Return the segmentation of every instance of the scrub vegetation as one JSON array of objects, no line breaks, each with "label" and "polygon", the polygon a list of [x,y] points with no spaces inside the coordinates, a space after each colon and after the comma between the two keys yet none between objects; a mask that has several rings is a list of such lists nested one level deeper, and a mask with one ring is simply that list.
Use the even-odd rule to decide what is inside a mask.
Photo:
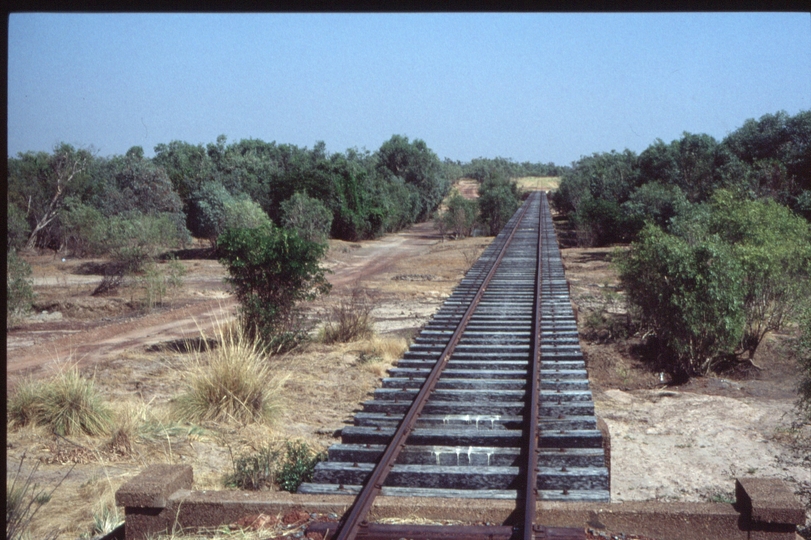
[{"label": "scrub vegetation", "polygon": [[750,120],[719,142],[709,135],[688,133],[668,144],[658,139],[639,155],[630,151],[598,153],[582,158],[563,172],[560,187],[552,198],[557,209],[568,217],[580,246],[630,245],[630,249],[615,253],[622,286],[634,320],[628,322],[645,338],[646,354],[655,369],[669,373],[676,382],[741,364],[760,370],[755,354],[767,334],[796,328],[811,303],[811,176],[811,110],[791,116],[782,111]]}]

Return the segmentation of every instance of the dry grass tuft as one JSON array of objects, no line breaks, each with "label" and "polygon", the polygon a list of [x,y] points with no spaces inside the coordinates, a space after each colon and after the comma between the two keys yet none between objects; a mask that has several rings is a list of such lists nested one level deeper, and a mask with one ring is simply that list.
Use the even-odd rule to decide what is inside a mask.
[{"label": "dry grass tuft", "polygon": [[212,347],[203,335],[201,343],[205,344],[201,351],[193,349],[187,368],[186,381],[187,389],[174,400],[173,409],[176,416],[184,420],[193,422],[208,421],[230,421],[242,423],[269,421],[279,409],[280,403],[277,394],[284,382],[283,378],[275,374],[270,366],[267,352],[257,340],[248,338],[238,323],[230,325],[218,324],[215,329],[217,345]]},{"label": "dry grass tuft", "polygon": [[327,344],[352,342],[372,336],[374,332],[371,313],[374,308],[374,300],[370,291],[355,286],[348,298],[343,298],[332,309],[327,321],[322,330],[321,340]]},{"label": "dry grass tuft", "polygon": [[[28,540],[33,537],[30,529],[35,516],[42,507],[50,501],[55,491],[72,471],[73,467],[59,481],[50,491],[42,490],[33,480],[40,463],[35,463],[28,473],[23,473],[23,465],[26,458],[24,453],[13,476],[7,473],[6,490],[7,500],[6,504],[7,514],[7,540]],[[57,538],[61,531],[53,530],[46,534],[40,533],[39,537],[49,540]]]},{"label": "dry grass tuft", "polygon": [[367,371],[378,377],[383,377],[396,361],[400,359],[408,347],[407,341],[403,338],[394,338],[375,336],[360,343],[359,352],[359,364]]},{"label": "dry grass tuft", "polygon": [[81,433],[89,435],[98,435],[108,432],[113,416],[95,386],[94,380],[82,377],[75,366],[66,369],[49,379],[40,381],[28,380],[22,382],[8,401],[8,417],[12,424],[21,426],[31,424],[45,426],[58,435],[71,435]]}]

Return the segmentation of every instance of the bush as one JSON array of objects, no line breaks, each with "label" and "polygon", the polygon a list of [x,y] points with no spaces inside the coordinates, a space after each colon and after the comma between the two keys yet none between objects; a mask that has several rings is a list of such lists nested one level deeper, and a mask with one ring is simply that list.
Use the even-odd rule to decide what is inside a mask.
[{"label": "bush", "polygon": [[175,398],[173,405],[175,414],[184,420],[193,422],[206,421],[232,421],[245,424],[270,420],[278,409],[277,393],[283,381],[273,376],[265,349],[257,340],[247,336],[239,325],[229,327],[219,324],[217,330],[217,344],[213,345],[202,335],[202,350],[189,346],[193,352],[186,378],[186,391]]},{"label": "bush", "polygon": [[225,207],[224,220],[222,229],[247,228],[252,229],[271,224],[271,220],[258,203],[248,198],[244,199],[235,199],[225,203]]},{"label": "bush", "polygon": [[234,472],[224,476],[224,486],[248,490],[256,490],[271,489],[276,483],[282,490],[295,493],[302,482],[310,481],[317,463],[326,459],[326,455],[322,453],[315,453],[304,441],[287,441],[283,452],[279,449],[268,446],[260,448],[258,452],[240,456],[233,460]]},{"label": "bush", "polygon": [[806,221],[775,201],[759,201],[741,200],[728,190],[718,190],[709,203],[710,212],[704,216],[706,234],[717,235],[729,245],[743,272],[743,278],[736,287],[742,293],[746,322],[737,354],[747,353],[750,360],[754,357],[756,350],[768,332],[781,330],[787,322],[795,320],[808,305],[811,297],[811,229]]},{"label": "bush", "polygon": [[477,202],[473,200],[469,200],[463,197],[458,191],[454,190],[446,203],[447,209],[443,212],[439,218],[440,223],[443,230],[452,232],[455,238],[462,238],[471,236],[477,220],[479,211]]},{"label": "bush", "polygon": [[126,268],[128,272],[139,272],[145,264],[154,260],[167,247],[181,247],[189,241],[188,231],[183,226],[176,223],[170,214],[160,214],[152,215],[133,213],[125,216],[115,216],[107,220],[105,227],[106,233],[102,243],[113,260],[122,263]]},{"label": "bush", "polygon": [[83,378],[76,368],[71,368],[46,381],[27,381],[20,384],[8,402],[8,414],[12,424],[21,425],[33,424],[45,426],[56,434],[65,436],[80,433],[91,435],[99,435],[108,431],[111,425],[112,415],[96,388],[92,379]]},{"label": "bush", "polygon": [[326,251],[326,245],[307,241],[291,231],[267,224],[255,229],[240,228],[227,230],[218,238],[218,252],[221,263],[227,267],[230,277],[226,279],[234,288],[240,304],[240,314],[244,328],[276,350],[283,350],[296,345],[305,335],[295,308],[297,302],[314,299],[321,294],[326,294],[331,288],[325,277],[325,270],[319,267],[319,261]]},{"label": "bush", "polygon": [[193,193],[188,203],[189,207],[187,222],[191,232],[195,237],[206,238],[214,243],[224,227],[226,211],[226,205],[234,200],[232,196],[221,183],[214,181],[205,183]]},{"label": "bush", "polygon": [[335,343],[345,343],[372,336],[374,332],[372,323],[371,312],[375,307],[369,292],[359,288],[354,288],[351,292],[349,299],[342,298],[337,306],[333,307],[323,330],[323,341],[328,344]]},{"label": "bush", "polygon": [[575,221],[579,230],[579,243],[592,246],[602,246],[627,240],[630,229],[625,214],[619,204],[613,201],[601,199],[588,198],[582,202],[575,216]]},{"label": "bush", "polygon": [[122,273],[132,273],[140,271],[145,264],[155,260],[164,249],[174,247],[182,247],[191,239],[184,225],[177,222],[175,213],[144,214],[134,211],[105,218],[98,210],[87,205],[76,203],[71,205],[63,217],[66,243],[73,252],[80,256],[109,254],[113,261],[119,263]]},{"label": "bush", "polygon": [[83,204],[72,198],[67,198],[66,203],[66,208],[61,217],[64,240],[64,244],[73,256],[83,257],[90,255],[100,255],[106,253],[105,238],[106,234],[105,217],[99,210],[89,205]]},{"label": "bush", "polygon": [[7,307],[7,328],[14,326],[24,315],[30,311],[35,296],[33,291],[32,270],[29,264],[12,250],[7,253],[7,295],[6,299]]},{"label": "bush", "polygon": [[627,290],[629,301],[640,308],[643,321],[654,331],[659,341],[661,354],[668,352],[682,377],[706,373],[716,361],[746,362],[759,369],[753,360],[758,347],[768,332],[780,330],[807,309],[811,295],[811,231],[807,222],[776,202],[742,200],[727,191],[718,190],[708,203],[693,206],[671,222],[669,234],[651,224],[644,229],[621,265],[621,278]]},{"label": "bush", "polygon": [[491,236],[496,236],[517,210],[520,205],[520,192],[516,183],[502,176],[494,175],[484,180],[480,186],[478,203],[482,221],[486,224]]},{"label": "bush", "polygon": [[328,239],[333,217],[331,212],[319,200],[308,197],[305,193],[298,192],[281,204],[281,208],[283,216],[282,220],[285,227],[294,231],[307,241],[318,243],[326,243]]},{"label": "bush", "polygon": [[684,380],[688,377],[707,373],[718,355],[731,351],[741,339],[745,318],[739,288],[743,273],[729,246],[714,237],[692,244],[649,224],[641,232],[638,241],[632,245],[626,256],[619,258],[620,278],[630,302],[639,308],[642,322],[654,332],[659,344],[658,359],[663,370],[669,372],[675,380]]},{"label": "bush", "polygon": [[326,456],[320,453],[316,453],[303,442],[292,442],[288,441],[286,444],[285,458],[278,476],[279,487],[283,490],[292,493],[296,492],[301,483],[312,480],[313,472],[315,467],[318,462],[326,460]]},{"label": "bush", "polygon": [[650,221],[667,231],[672,220],[683,213],[689,208],[690,204],[683,192],[678,186],[664,184],[657,182],[648,182],[635,190],[627,201],[621,205],[629,226],[634,237],[643,226],[645,221]]}]

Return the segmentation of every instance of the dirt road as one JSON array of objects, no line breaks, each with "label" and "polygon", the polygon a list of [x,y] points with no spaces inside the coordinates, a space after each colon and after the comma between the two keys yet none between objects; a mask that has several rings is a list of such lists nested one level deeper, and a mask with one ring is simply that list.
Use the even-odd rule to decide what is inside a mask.
[{"label": "dirt road", "polygon": [[[226,320],[234,315],[237,304],[233,297],[224,293],[213,299],[200,295],[200,290],[221,289],[225,271],[211,261],[206,261],[211,268],[208,275],[202,280],[198,278],[191,288],[199,294],[189,294],[178,300],[175,306],[142,316],[91,321],[61,320],[27,323],[7,334],[7,384],[12,384],[20,375],[37,374],[46,367],[67,361],[87,366],[128,350],[137,348],[142,350],[152,345],[199,335],[200,330],[208,331],[217,321]],[[323,266],[331,270],[327,277],[337,292],[358,282],[385,271],[401,260],[427,252],[440,238],[431,223],[421,223],[399,233],[387,235],[379,239],[354,243],[331,241],[331,247]],[[84,275],[62,273],[57,276],[37,275],[39,265],[34,264],[35,286],[60,284],[66,287],[77,286],[93,287],[93,280]],[[186,261],[191,265],[197,261]]]}]

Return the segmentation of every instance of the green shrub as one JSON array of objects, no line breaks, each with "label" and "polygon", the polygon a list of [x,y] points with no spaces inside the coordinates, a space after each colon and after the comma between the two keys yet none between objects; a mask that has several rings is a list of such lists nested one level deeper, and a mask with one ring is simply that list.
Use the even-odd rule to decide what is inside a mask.
[{"label": "green shrub", "polygon": [[227,281],[234,287],[237,298],[241,304],[240,311],[243,327],[251,334],[257,336],[276,350],[288,349],[306,336],[295,307],[298,302],[314,299],[321,294],[326,294],[330,288],[325,276],[325,271],[318,264],[326,249],[326,245],[305,240],[293,231],[279,228],[270,223],[254,229],[242,228],[228,229],[218,238],[218,252],[221,263],[227,267],[229,274]]},{"label": "green shrub", "polygon": [[6,299],[7,307],[7,328],[14,326],[24,315],[30,311],[35,296],[33,290],[32,270],[29,264],[23,259],[17,255],[16,251],[12,250],[7,253],[7,295]]},{"label": "green shrub", "polygon": [[105,238],[106,234],[105,217],[99,210],[89,205],[81,203],[76,199],[68,197],[66,201],[65,209],[61,217],[64,242],[68,250],[74,255],[80,257],[91,255],[102,255],[106,253]]},{"label": "green shrub", "polygon": [[807,222],[776,202],[743,200],[728,191],[718,190],[707,203],[695,205],[670,222],[671,235],[651,224],[644,228],[626,256],[621,259],[621,278],[630,302],[640,309],[642,320],[657,337],[660,355],[682,377],[706,373],[719,360],[736,363],[746,362],[757,368],[753,360],[757,349],[767,333],[781,330],[808,308],[811,296],[811,231]]},{"label": "green shrub", "polygon": [[602,246],[626,240],[631,229],[625,214],[619,204],[611,200],[588,198],[582,202],[575,216],[575,221],[580,231],[580,243],[595,246]]},{"label": "green shrub", "polygon": [[108,432],[113,418],[111,412],[104,402],[101,395],[96,389],[93,380],[82,377],[76,368],[69,368],[48,380],[23,382],[9,399],[8,404],[9,419],[15,424],[20,425],[33,424],[45,426],[58,435],[70,435],[81,433],[92,435],[98,435]]},{"label": "green shrub", "polygon": [[628,298],[640,311],[641,320],[655,334],[659,344],[659,359],[664,370],[670,372],[676,380],[708,372],[718,355],[731,351],[741,339],[745,320],[742,296],[738,293],[743,271],[728,246],[714,237],[692,244],[649,224],[641,232],[638,240],[624,257],[619,257],[620,277]]},{"label": "green shrub", "polygon": [[281,489],[292,493],[296,492],[301,483],[312,480],[314,469],[317,463],[326,459],[326,455],[313,452],[305,442],[292,442],[288,441],[286,444],[285,458],[278,476],[278,482]]},{"label": "green shrub", "polygon": [[191,196],[188,205],[188,216],[187,221],[190,231],[195,237],[208,238],[213,244],[225,225],[226,204],[233,201],[233,197],[221,183],[216,181],[204,182]]},{"label": "green shrub", "polygon": [[322,453],[315,453],[304,441],[286,441],[284,450],[266,446],[253,453],[249,453],[232,459],[234,471],[226,475],[223,480],[225,486],[248,490],[267,490],[276,485],[281,489],[292,493],[296,492],[301,483],[310,481],[317,463],[326,459],[326,455]]},{"label": "green shrub", "polygon": [[789,321],[795,320],[809,304],[811,296],[811,229],[808,222],[774,200],[762,201],[742,200],[727,190],[717,190],[709,204],[710,212],[703,216],[706,234],[715,235],[730,246],[733,255],[740,265],[744,275],[736,287],[743,297],[745,320],[744,330],[737,352],[741,354],[746,353],[751,361],[760,343],[768,332],[782,330]]},{"label": "green shrub", "polygon": [[124,216],[115,216],[106,220],[105,231],[105,236],[102,242],[106,251],[114,260],[124,264],[129,272],[138,272],[149,262],[154,260],[165,248],[183,247],[189,239],[188,232],[174,221],[171,214],[148,214],[132,213]]},{"label": "green shrub", "polygon": [[643,226],[645,221],[650,221],[667,231],[672,219],[684,213],[689,208],[690,204],[683,192],[678,186],[665,184],[655,181],[644,184],[631,193],[628,201],[624,202],[621,206],[626,217],[629,233],[634,237]]},{"label": "green shrub", "polygon": [[248,198],[236,199],[225,202],[225,207],[224,220],[222,230],[237,228],[257,228],[271,223],[270,219],[258,203]]},{"label": "green shrub", "polygon": [[77,256],[94,255],[109,255],[127,273],[139,272],[148,263],[155,260],[162,251],[168,248],[182,247],[191,239],[185,227],[177,222],[177,215],[169,213],[144,214],[137,211],[106,217],[93,207],[75,202],[64,215],[66,244]]}]

